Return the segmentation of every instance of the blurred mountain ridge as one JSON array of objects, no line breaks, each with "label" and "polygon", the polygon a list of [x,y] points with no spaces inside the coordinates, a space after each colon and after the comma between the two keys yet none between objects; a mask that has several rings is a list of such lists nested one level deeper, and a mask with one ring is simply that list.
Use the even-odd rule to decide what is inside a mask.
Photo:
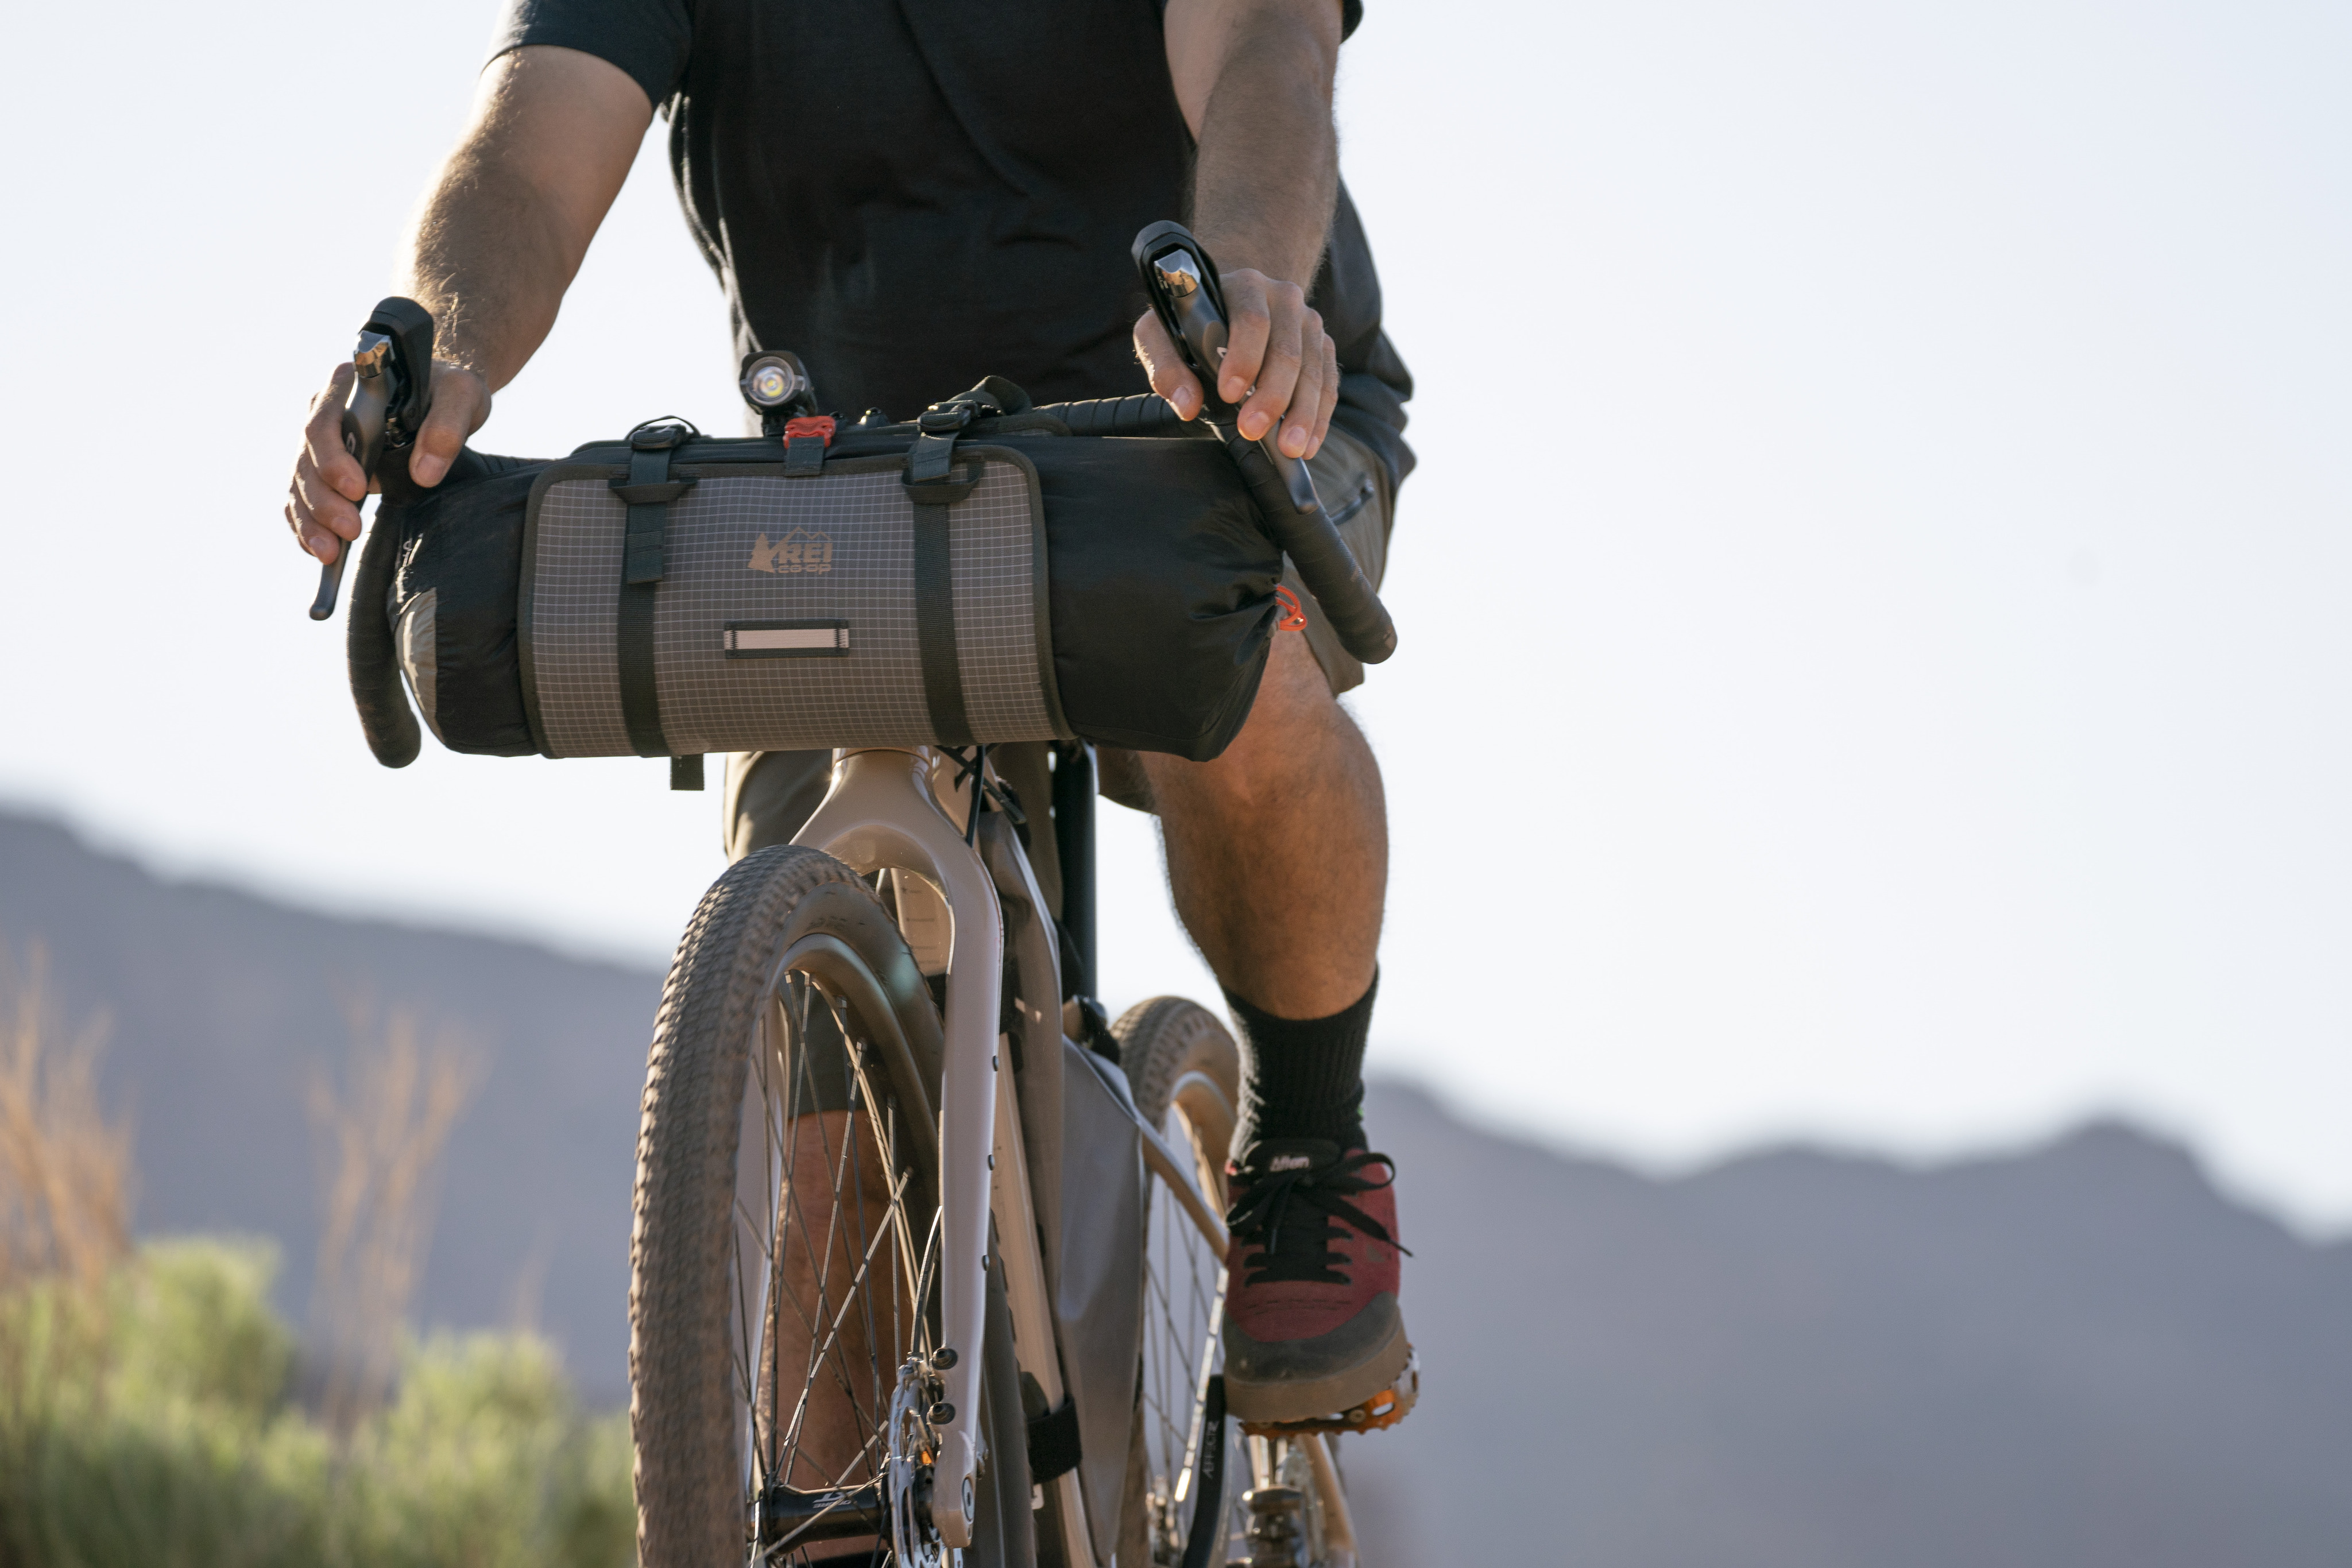
[{"label": "blurred mountain ridge", "polygon": [[[1373,1568],[1437,1561],[1567,1560],[1633,1568],[1977,1568],[1990,1563],[2093,1568],[2297,1568],[2352,1562],[2352,1244],[2315,1244],[2219,1193],[2188,1150],[2118,1122],[2097,1122],[2027,1150],[1916,1166],[1846,1151],[1776,1147],[1669,1176],[1468,1125],[1422,1088],[1376,1083],[1367,1110],[1374,1144],[1397,1158],[1407,1310],[1424,1364],[1423,1404],[1400,1427],[1342,1445]],[[247,1231],[275,1237],[287,1252],[284,1306],[299,1321],[317,1233],[317,1153],[302,1106],[310,1074],[341,1061],[354,998],[466,1030],[481,1054],[480,1094],[451,1138],[419,1315],[430,1324],[499,1324],[535,1308],[592,1398],[623,1396],[629,1207],[638,1093],[660,976],[499,938],[312,913],[212,884],[164,881],[52,822],[0,811],[0,944],[44,944],[69,1013],[110,1012],[108,1092],[135,1114],[142,1231]]]},{"label": "blurred mountain ridge", "polygon": [[505,1325],[536,1303],[592,1396],[616,1397],[625,1380],[626,1254],[638,1092],[661,977],[656,972],[567,957],[526,942],[311,912],[204,881],[164,881],[122,857],[93,851],[58,822],[0,811],[0,938],[21,957],[36,943],[47,950],[52,988],[74,1019],[103,1011],[112,1025],[101,1068],[111,1103],[126,1106],[134,1123],[140,1230],[259,1233],[281,1244],[280,1307],[302,1322],[317,1250],[319,1154],[306,1103],[314,1075],[339,1071],[351,1044],[350,1009],[413,1012],[425,1026],[454,1029],[478,1056],[479,1090],[446,1146],[436,1228],[416,1308],[427,1323]]}]

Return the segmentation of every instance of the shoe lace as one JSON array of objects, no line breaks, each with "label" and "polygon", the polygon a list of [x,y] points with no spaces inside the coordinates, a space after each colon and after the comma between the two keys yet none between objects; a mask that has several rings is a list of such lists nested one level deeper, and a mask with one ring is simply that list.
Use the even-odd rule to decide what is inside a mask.
[{"label": "shoe lace", "polygon": [[[1347,1284],[1348,1277],[1337,1270],[1348,1259],[1330,1248],[1338,1219],[1411,1257],[1410,1250],[1396,1242],[1385,1227],[1349,1200],[1351,1197],[1390,1186],[1394,1177],[1393,1163],[1383,1154],[1358,1151],[1319,1169],[1303,1168],[1251,1174],[1245,1191],[1228,1214],[1228,1228],[1234,1239],[1260,1247],[1244,1282],[1287,1281]],[[1386,1180],[1370,1180],[1359,1173],[1376,1165],[1387,1171]]]}]

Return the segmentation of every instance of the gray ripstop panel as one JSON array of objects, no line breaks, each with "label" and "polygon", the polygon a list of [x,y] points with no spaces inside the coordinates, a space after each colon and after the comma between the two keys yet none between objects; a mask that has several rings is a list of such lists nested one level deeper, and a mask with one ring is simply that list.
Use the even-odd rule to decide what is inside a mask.
[{"label": "gray ripstop panel", "polygon": [[[657,606],[655,636],[661,706],[668,733],[681,750],[814,749],[846,744],[919,744],[931,739],[920,678],[913,580],[912,514],[896,467],[881,471],[789,480],[772,476],[729,476],[717,468],[671,509],[668,570]],[[846,659],[749,661],[726,658],[725,622],[755,620],[847,620],[850,653]]]},{"label": "gray ripstop panel", "polygon": [[609,477],[602,475],[551,484],[540,498],[533,552],[530,603],[532,669],[547,754],[559,757],[634,756],[621,704],[617,645],[618,595],[627,508],[609,489]]},{"label": "gray ripstop panel", "polygon": [[1027,476],[1011,463],[989,462],[972,497],[950,507],[949,544],[957,658],[966,717],[975,738],[991,743],[1056,738],[1044,697],[1039,659],[1040,598]]},{"label": "gray ripstop panel", "polygon": [[[672,512],[672,566],[660,602],[656,631],[662,706],[671,738],[683,750],[815,748],[849,744],[913,744],[936,740],[922,676],[914,539],[917,517],[896,464],[880,470],[783,481],[769,476],[730,478],[715,468]],[[947,509],[960,668],[975,737],[993,742],[1050,738],[1055,734],[1037,674],[1032,502],[1027,475],[1013,462],[986,462],[972,494]],[[746,619],[847,619],[849,657],[825,660],[730,661],[725,657],[724,622]]]},{"label": "gray ripstop panel", "polygon": [[[665,743],[675,754],[936,742],[925,695],[915,566],[915,507],[905,493],[900,462],[788,480],[775,467],[731,474],[725,465],[691,465],[700,482],[670,505],[653,629],[654,658]],[[554,756],[631,755],[614,652],[625,511],[602,474],[551,482],[540,498],[530,605],[537,695],[548,747]],[[975,738],[993,743],[1055,737],[1040,673],[1037,541],[1030,476],[1020,463],[972,455],[982,472],[972,493],[947,509],[958,668]],[[845,657],[730,658],[729,623],[846,622]]]}]

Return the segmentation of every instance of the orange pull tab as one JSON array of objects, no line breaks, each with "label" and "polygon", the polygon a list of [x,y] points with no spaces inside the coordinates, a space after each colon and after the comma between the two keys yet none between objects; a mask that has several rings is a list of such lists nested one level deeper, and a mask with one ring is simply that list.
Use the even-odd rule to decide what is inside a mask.
[{"label": "orange pull tab", "polygon": [[1291,589],[1286,584],[1277,584],[1275,591],[1284,609],[1284,616],[1277,623],[1276,631],[1292,632],[1304,631],[1307,625],[1302,604]]}]

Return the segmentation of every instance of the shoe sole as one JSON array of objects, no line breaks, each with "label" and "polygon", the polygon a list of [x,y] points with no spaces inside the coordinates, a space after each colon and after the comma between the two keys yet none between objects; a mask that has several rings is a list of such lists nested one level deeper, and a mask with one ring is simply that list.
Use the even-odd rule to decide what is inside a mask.
[{"label": "shoe sole", "polygon": [[1225,1375],[1227,1411],[1247,1425],[1311,1421],[1352,1409],[1395,1387],[1412,1357],[1401,1313],[1393,1322],[1390,1333],[1372,1351],[1348,1367],[1313,1380],[1287,1379],[1249,1381],[1232,1371],[1230,1356]]}]

